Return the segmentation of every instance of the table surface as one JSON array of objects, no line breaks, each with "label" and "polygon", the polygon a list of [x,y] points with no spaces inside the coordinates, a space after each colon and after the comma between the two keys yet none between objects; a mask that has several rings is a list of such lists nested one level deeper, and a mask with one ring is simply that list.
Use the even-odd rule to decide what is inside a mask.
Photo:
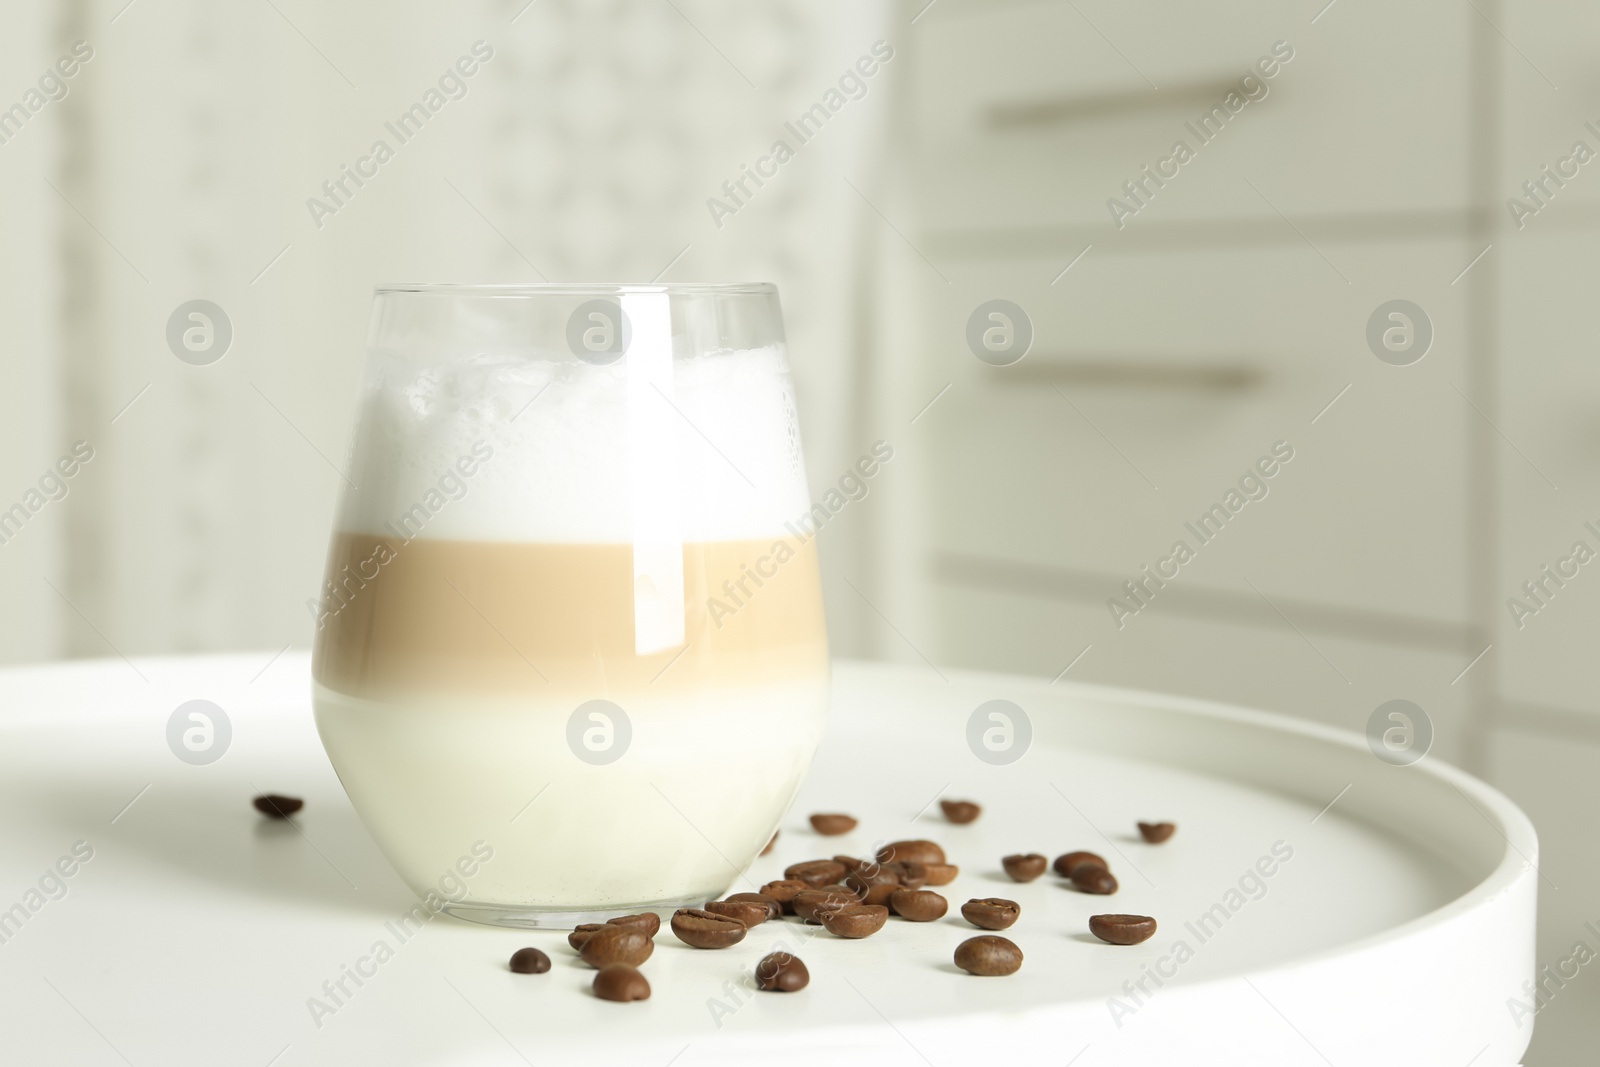
[{"label": "table surface", "polygon": [[[0,910],[22,903],[26,918],[0,947],[6,1043],[30,1061],[51,1053],[79,1063],[242,1064],[607,1062],[675,1064],[833,1058],[882,1064],[968,1062],[954,1033],[1024,1034],[1041,1012],[1074,1022],[1049,1045],[1047,1062],[1140,1063],[1163,1027],[1199,1025],[1170,1009],[1224,987],[1225,1029],[1279,1035],[1286,1063],[1342,1063],[1338,1017],[1271,991],[1274,972],[1300,973],[1431,931],[1432,916],[1461,912],[1488,869],[1445,848],[1420,847],[1399,813],[1389,825],[1334,795],[1375,796],[1399,771],[1373,761],[1367,778],[1334,769],[1299,795],[1183,765],[1183,753],[1142,760],[1137,735],[1109,747],[1059,733],[1053,701],[1095,720],[1093,690],[1012,678],[840,663],[829,735],[776,846],[734,889],[753,889],[801,859],[868,853],[882,840],[925,836],[940,841],[962,873],[946,888],[952,914],[928,925],[895,921],[867,941],[845,941],[792,920],[762,924],[733,950],[693,951],[663,930],[645,970],[655,992],[648,1002],[616,1006],[589,994],[591,975],[556,933],[501,930],[439,917],[402,943],[394,923],[416,903],[363,829],[322,752],[309,709],[307,656],[287,653],[265,667],[267,655],[89,662],[0,671],[3,828]],[[978,932],[958,916],[961,901],[994,895],[1018,901],[1023,917],[1006,935],[1024,949],[1026,966],[1012,979],[975,980],[952,965],[954,946]],[[1116,897],[1078,895],[1052,875],[1019,886],[999,870],[1003,854],[1083,849],[1104,853],[1122,881]],[[1025,758],[1001,767],[978,760],[966,746],[966,720],[981,701],[1013,698],[1033,715],[1034,738]],[[165,721],[178,704],[201,697],[225,708],[234,731],[227,755],[206,767],[183,764],[166,748]],[[1461,833],[1487,835],[1481,819],[1534,864],[1532,834],[1498,795],[1456,774]],[[756,960],[782,946],[805,958],[813,981],[797,995],[755,994],[748,981]],[[1162,931],[1141,947],[1109,947],[1087,934],[1087,916],[1104,910],[1157,915]],[[330,1014],[313,1015],[311,999],[382,941],[393,953]],[[1470,1027],[1441,1037],[1441,1062],[1462,1063],[1495,1042],[1480,1067],[1515,1063],[1516,1050]],[[264,821],[248,803],[260,791],[304,796],[307,807],[291,824]],[[856,832],[824,839],[806,825],[811,811],[849,811],[862,819]],[[546,976],[511,975],[505,958],[532,943],[556,961]],[[939,797],[979,800],[984,816],[966,827],[943,821]],[[1172,841],[1152,847],[1135,834],[1136,819],[1178,822]],[[59,883],[47,873],[81,841],[94,855]],[[1522,976],[1510,966],[1481,980],[1514,991]],[[1147,977],[1156,966],[1177,972],[1170,989]],[[1324,737],[1295,733],[1294,744],[1331,745]],[[1287,758],[1263,749],[1240,760]],[[1193,957],[1170,963],[1181,940]]]}]

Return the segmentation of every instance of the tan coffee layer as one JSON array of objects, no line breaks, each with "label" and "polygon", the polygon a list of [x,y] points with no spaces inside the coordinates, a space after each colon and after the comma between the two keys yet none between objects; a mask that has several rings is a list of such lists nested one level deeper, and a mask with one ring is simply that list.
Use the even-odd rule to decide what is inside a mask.
[{"label": "tan coffee layer", "polygon": [[635,653],[633,546],[624,544],[555,544],[412,540],[340,532],[331,545],[327,589],[315,644],[314,675],[322,685],[354,696],[399,701],[454,696],[576,695],[583,698],[614,697],[645,687],[658,694],[692,688],[752,685],[816,675],[826,669],[827,651],[815,542],[788,537],[762,541],[687,544],[683,548],[685,645],[642,656]]}]

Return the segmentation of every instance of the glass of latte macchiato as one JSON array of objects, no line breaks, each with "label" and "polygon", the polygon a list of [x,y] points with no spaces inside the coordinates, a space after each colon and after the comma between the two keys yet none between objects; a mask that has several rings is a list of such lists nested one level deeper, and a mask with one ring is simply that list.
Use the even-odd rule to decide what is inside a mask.
[{"label": "glass of latte macchiato", "polygon": [[769,841],[809,767],[827,716],[829,670],[816,549],[777,290],[769,285],[555,285],[387,287],[377,290],[358,428],[320,595],[310,605],[316,618],[314,693],[317,727],[334,768],[363,820],[404,880],[436,908],[468,919],[514,926],[566,926],[589,917],[702,904],[727,890]]}]

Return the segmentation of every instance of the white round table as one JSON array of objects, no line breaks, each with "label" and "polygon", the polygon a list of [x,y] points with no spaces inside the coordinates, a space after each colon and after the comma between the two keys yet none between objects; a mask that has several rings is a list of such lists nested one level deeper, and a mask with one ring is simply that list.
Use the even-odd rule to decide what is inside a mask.
[{"label": "white round table", "polygon": [[[402,940],[399,919],[416,903],[367,835],[322,752],[309,709],[308,657],[260,655],[66,663],[0,671],[0,826],[0,981],[6,1061],[149,1065],[454,1064],[789,1064],[958,1065],[992,1061],[1100,1065],[1509,1067],[1528,1045],[1533,1021],[1513,1009],[1533,975],[1538,848],[1530,821],[1497,791],[1431,758],[1404,768],[1378,761],[1361,738],[1269,715],[1169,697],[992,675],[838,663],[831,731],[777,846],[747,874],[757,886],[801,859],[866,854],[882,839],[932,837],[961,866],[946,919],[921,925],[895,920],[868,940],[846,941],[792,919],[760,925],[731,950],[694,951],[663,930],[646,965],[653,998],[629,1005],[600,1001],[560,932],[501,930],[438,916]],[[1023,914],[1008,932],[1027,960],[1011,978],[973,978],[952,966],[954,946],[978,932],[958,916],[962,901],[993,895],[1018,901]],[[1019,885],[999,870],[1003,854],[1102,852],[1122,882],[1112,898],[1075,893],[1053,874]],[[222,706],[233,731],[224,756],[204,766],[179,761],[167,745],[168,716],[193,698]],[[967,740],[973,710],[994,698],[1015,702],[1032,726],[1026,753],[1006,765],[981,760]],[[754,963],[775,947],[789,947],[809,965],[811,985],[795,995],[754,992]],[[1087,934],[1088,915],[1108,911],[1155,915],[1160,931],[1138,947],[1107,946]],[[249,804],[262,791],[306,798],[292,824],[266,821]],[[816,810],[854,813],[861,825],[841,838],[815,835],[805,817]],[[546,975],[510,974],[509,953],[531,943],[555,960]],[[943,821],[938,797],[978,800],[984,815],[966,827]],[[1133,832],[1138,819],[1177,822],[1171,841],[1149,846]]]}]

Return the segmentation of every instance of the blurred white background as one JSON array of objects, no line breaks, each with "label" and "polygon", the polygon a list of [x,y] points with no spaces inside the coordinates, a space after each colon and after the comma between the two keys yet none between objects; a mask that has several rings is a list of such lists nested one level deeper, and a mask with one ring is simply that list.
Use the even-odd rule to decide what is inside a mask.
[{"label": "blurred white background", "polygon": [[[0,46],[0,282],[0,507],[29,510],[0,548],[0,662],[255,648],[304,648],[353,413],[373,285],[382,281],[773,280],[783,293],[813,488],[819,494],[879,438],[896,458],[822,538],[831,633],[837,653],[1131,685],[1244,703],[1360,730],[1381,702],[1405,697],[1428,711],[1441,757],[1484,775],[1527,809],[1545,841],[1540,964],[1565,956],[1600,909],[1600,866],[1589,843],[1600,732],[1594,711],[1600,583],[1585,566],[1538,606],[1522,589],[1581,541],[1600,549],[1600,412],[1593,323],[1600,165],[1546,179],[1580,140],[1600,151],[1600,9],[1570,0],[1321,0],[1173,5],[1105,0],[560,0],[318,5],[299,0],[9,0]],[[1107,605],[1282,440],[1294,457],[1142,610],[1118,625]],[[706,204],[882,40],[894,56],[737,214],[717,220]],[[315,219],[306,202],[360,157],[479,40],[493,55],[335,214]],[[1600,981],[1584,974],[1539,1014],[1529,1065],[1592,1063]],[[1160,159],[1274,47],[1291,58],[1141,206],[1122,187]],[[974,308],[998,297],[1022,306],[1035,333],[1027,358],[1001,369],[976,360],[965,337]],[[221,305],[234,329],[226,358],[202,368],[176,360],[164,337],[172,310],[194,298]],[[1435,336],[1421,362],[1393,367],[1367,347],[1368,317],[1395,298],[1424,308]],[[35,512],[26,494],[80,440],[94,457]],[[1139,208],[1114,223],[1108,197]],[[1516,620],[1509,597],[1540,608]]]}]

